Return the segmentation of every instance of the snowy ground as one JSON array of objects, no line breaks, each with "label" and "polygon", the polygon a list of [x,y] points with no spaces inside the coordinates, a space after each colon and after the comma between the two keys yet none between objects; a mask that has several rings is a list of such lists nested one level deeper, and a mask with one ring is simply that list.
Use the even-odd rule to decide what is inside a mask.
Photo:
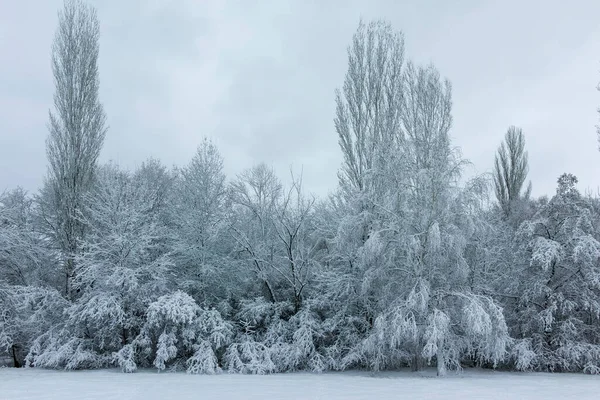
[{"label": "snowy ground", "polygon": [[342,399],[346,400],[363,399],[484,399],[537,400],[600,399],[600,377],[576,374],[509,373],[488,371],[468,371],[460,375],[450,375],[444,378],[436,378],[429,372],[418,374],[408,372],[372,374],[352,372],[315,374],[300,373],[259,376],[221,374],[216,376],[195,376],[178,373],[139,372],[134,374],[123,374],[117,371],[85,371],[71,372],[1,368],[0,373],[0,399],[34,399],[63,400],[80,399],[101,400],[216,399],[259,399],[284,400],[301,399]]}]

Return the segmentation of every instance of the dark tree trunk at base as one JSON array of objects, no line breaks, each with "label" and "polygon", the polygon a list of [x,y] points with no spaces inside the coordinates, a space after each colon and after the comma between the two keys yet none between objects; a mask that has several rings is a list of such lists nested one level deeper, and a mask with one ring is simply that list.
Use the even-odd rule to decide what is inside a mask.
[{"label": "dark tree trunk at base", "polygon": [[17,346],[14,345],[11,347],[13,360],[14,366],[16,368],[21,368],[22,364],[20,363],[18,358],[17,355]]}]

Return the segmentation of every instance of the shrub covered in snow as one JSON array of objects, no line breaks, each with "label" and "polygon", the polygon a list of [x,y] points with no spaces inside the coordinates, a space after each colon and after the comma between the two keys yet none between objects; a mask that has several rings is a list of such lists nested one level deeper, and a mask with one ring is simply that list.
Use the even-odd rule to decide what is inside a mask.
[{"label": "shrub covered in snow", "polygon": [[131,372],[135,370],[138,363],[144,366],[152,365],[161,371],[179,361],[185,361],[189,373],[215,373],[220,371],[219,361],[217,357],[230,342],[232,335],[232,325],[223,319],[217,310],[201,308],[189,295],[179,291],[160,297],[148,307],[145,323],[136,339],[128,346],[115,353],[114,357],[124,371]]}]

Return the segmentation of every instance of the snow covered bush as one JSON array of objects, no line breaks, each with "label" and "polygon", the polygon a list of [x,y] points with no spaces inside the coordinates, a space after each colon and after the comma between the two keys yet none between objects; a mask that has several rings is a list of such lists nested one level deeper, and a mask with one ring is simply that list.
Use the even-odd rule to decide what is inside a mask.
[{"label": "snow covered bush", "polygon": [[34,341],[26,360],[28,366],[33,366],[45,368],[63,368],[68,370],[79,369],[89,369],[107,367],[110,365],[110,359],[107,355],[99,354],[90,348],[89,344],[86,340],[75,337],[68,336],[68,331],[62,330],[57,331],[51,331],[43,334]]},{"label": "snow covered bush", "polygon": [[[231,324],[223,320],[219,312],[213,309],[206,309],[198,306],[192,297],[181,291],[162,296],[148,306],[146,321],[139,336],[134,341],[132,345],[139,357],[141,364],[146,365],[151,364],[159,370],[163,370],[169,365],[181,360],[186,361],[188,373],[215,373],[221,370],[218,358],[231,341],[232,335],[232,328]],[[120,361],[123,369],[131,369],[129,353],[115,355]]]},{"label": "snow covered bush", "polygon": [[270,357],[274,364],[276,372],[284,372],[300,370],[308,370],[314,372],[320,372],[329,368],[320,352],[320,340],[322,336],[321,320],[310,308],[309,304],[305,303],[304,307],[297,313],[286,320],[280,320],[271,324],[262,340],[270,349]]},{"label": "snow covered bush", "polygon": [[[305,303],[298,313],[294,313],[294,304],[287,302],[274,303],[266,301],[263,297],[258,299],[244,301],[235,315],[239,328],[233,344],[229,346],[225,356],[226,368],[233,372],[260,374],[275,372],[285,372],[297,370],[308,370],[319,372],[329,368],[322,355],[319,348],[320,339],[322,335],[321,320],[311,309],[309,302]],[[258,367],[258,360],[264,360],[269,367]]]},{"label": "snow covered bush", "polygon": [[254,341],[251,337],[247,336],[240,342],[232,343],[228,348],[224,358],[226,367],[229,372],[234,372],[254,374],[262,374],[271,373],[276,371],[276,367],[271,358],[271,352],[269,347],[262,343]]},{"label": "snow covered bush", "polygon": [[186,362],[188,373],[197,374],[203,373],[206,374],[213,374],[221,371],[217,357],[210,342],[202,339],[198,344],[194,345],[194,354]]},{"label": "snow covered bush", "polygon": [[121,348],[118,352],[113,353],[113,362],[121,368],[123,372],[130,373],[137,371],[137,365],[135,361],[135,350],[133,344],[127,344]]}]

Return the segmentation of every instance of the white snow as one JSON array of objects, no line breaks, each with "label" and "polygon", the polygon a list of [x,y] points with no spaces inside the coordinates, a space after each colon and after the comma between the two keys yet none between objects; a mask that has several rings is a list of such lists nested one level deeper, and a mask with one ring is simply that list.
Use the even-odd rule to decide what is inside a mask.
[{"label": "white snow", "polygon": [[325,373],[321,374],[293,373],[262,376],[233,374],[207,375],[190,375],[183,373],[144,371],[131,374],[124,374],[116,370],[84,371],[71,372],[30,369],[2,368],[0,372],[0,399],[79,400],[100,400],[217,399],[221,400],[236,399],[271,399],[275,400],[312,399],[343,400],[372,399],[382,400],[391,399],[484,399],[531,400],[572,399],[583,400],[600,398],[600,377],[580,374],[519,373],[470,370],[459,375],[451,374],[443,378],[434,377],[434,370],[421,373],[401,372],[372,374],[359,372]]}]

